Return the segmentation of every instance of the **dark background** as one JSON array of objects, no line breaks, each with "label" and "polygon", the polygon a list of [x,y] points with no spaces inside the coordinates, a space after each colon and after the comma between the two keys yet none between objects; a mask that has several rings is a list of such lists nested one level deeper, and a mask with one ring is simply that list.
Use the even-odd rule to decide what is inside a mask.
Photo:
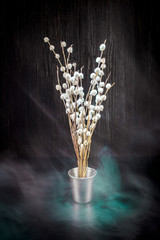
[{"label": "dark background", "polygon": [[[9,1],[1,0],[0,36],[1,40],[1,65],[0,69],[1,75],[1,99],[0,103],[1,119],[1,141],[0,145],[1,151],[1,163],[5,164],[12,159],[12,163],[28,163],[42,170],[52,168],[63,168],[67,170],[75,164],[71,159],[75,159],[68,124],[63,105],[55,88],[56,81],[56,61],[43,40],[46,35],[59,52],[60,48],[60,41],[64,40],[69,45],[73,44],[74,50],[72,60],[77,62],[79,68],[84,65],[85,78],[83,82],[86,92],[89,85],[89,76],[95,67],[95,59],[99,53],[99,46],[107,37],[107,48],[105,54],[107,61],[106,77],[111,70],[111,83],[116,83],[109,93],[101,119],[98,124],[94,134],[90,158],[90,165],[98,166],[98,153],[106,146],[116,158],[122,174],[125,178],[126,165],[140,174],[144,174],[152,181],[154,185],[159,186],[160,180],[159,176],[160,134],[160,97],[159,93],[160,81],[160,21],[158,1],[112,0],[89,0],[67,1],[57,0],[51,1],[47,0],[41,1]],[[158,234],[155,229],[149,234],[155,234],[154,238]],[[70,159],[65,164],[61,159]]]},{"label": "dark background", "polygon": [[[24,1],[2,1],[1,8],[1,75],[1,99],[1,117],[2,121],[1,128],[1,149],[17,153],[17,155],[30,156],[39,154],[33,148],[39,146],[51,156],[60,157],[68,152],[72,152],[72,144],[68,135],[68,125],[64,111],[62,102],[54,88],[56,81],[56,61],[43,40],[44,36],[48,36],[56,47],[57,51],[60,50],[59,45],[60,40],[65,40],[69,45],[73,43],[74,48],[73,59],[80,67],[84,65],[85,80],[83,81],[86,91],[89,85],[89,75],[95,67],[95,59],[99,53],[99,46],[107,37],[107,48],[106,55],[108,68],[106,74],[111,71],[111,82],[117,83],[109,94],[105,106],[103,117],[99,123],[95,132],[93,143],[108,144],[118,156],[151,156],[159,154],[159,73],[160,53],[159,48],[160,32],[158,5],[153,1],[45,1]],[[63,150],[58,148],[63,145]]]}]

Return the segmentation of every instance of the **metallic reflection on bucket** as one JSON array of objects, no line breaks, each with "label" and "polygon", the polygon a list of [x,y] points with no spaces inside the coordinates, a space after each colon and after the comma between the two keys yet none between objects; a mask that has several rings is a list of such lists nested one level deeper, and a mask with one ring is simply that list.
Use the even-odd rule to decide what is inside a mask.
[{"label": "metallic reflection on bucket", "polygon": [[74,169],[69,170],[68,174],[70,178],[71,185],[72,191],[73,200],[78,203],[87,203],[91,201],[92,200],[93,186],[94,177],[96,176],[97,172],[95,169],[91,168],[88,167],[87,174],[88,175],[84,178],[79,178],[78,175],[78,167],[76,168],[72,168]]}]

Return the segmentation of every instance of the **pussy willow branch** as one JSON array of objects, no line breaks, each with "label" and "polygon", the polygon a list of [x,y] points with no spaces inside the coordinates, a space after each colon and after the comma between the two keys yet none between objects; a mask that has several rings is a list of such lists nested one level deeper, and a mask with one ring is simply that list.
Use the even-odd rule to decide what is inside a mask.
[{"label": "pussy willow branch", "polygon": [[[89,88],[88,92],[86,96],[85,101],[88,99],[89,94],[91,90],[94,90],[92,89],[94,84],[93,85],[91,84]],[[100,58],[102,57],[103,53],[103,51],[101,51]],[[100,64],[101,63],[98,63],[98,69]],[[107,40],[105,40],[104,43],[105,44]],[[102,80],[102,75],[101,78]],[[97,75],[97,74],[96,73],[96,75]]]},{"label": "pussy willow branch", "polygon": [[[59,73],[59,67],[57,65],[57,81],[60,86]],[[62,100],[63,102],[66,109],[66,107],[65,102],[63,98]],[[62,90],[60,88],[60,94],[62,94]]]},{"label": "pussy willow branch", "polygon": [[[96,87],[95,80],[98,75],[100,75],[99,80],[101,82],[103,75],[103,71],[106,66],[104,61],[99,62],[101,61],[98,60],[98,68],[102,69],[102,74],[98,74],[98,72],[95,73],[94,79],[92,78],[90,86],[85,98],[86,99],[82,102],[81,107],[84,107],[83,111],[79,111],[77,104],[77,94],[70,97],[70,103],[74,103],[73,108],[68,112],[70,113],[67,112],[68,117],[71,136],[74,148],[77,158],[78,165],[79,171],[79,176],[81,177],[85,177],[88,165],[88,160],[90,152],[92,136],[95,129],[98,121],[99,120],[98,118],[90,119],[90,107],[92,104],[93,95],[89,93]],[[68,66],[70,57],[72,50],[67,50],[68,52],[68,56],[66,60],[66,55],[65,55],[63,46],[61,43],[63,58],[64,58],[65,68],[60,70],[66,73],[73,74],[74,76],[74,72],[70,69],[70,66]],[[78,124],[82,124],[83,126],[86,130],[85,132],[83,131],[79,133],[76,130],[77,112],[81,113],[81,118],[79,123],[78,121]],[[51,44],[48,42],[50,49],[54,54],[58,61],[61,67],[63,66],[58,56],[55,51],[51,48]],[[59,67],[57,67],[57,76],[58,86],[62,87],[61,86],[59,78]],[[82,88],[82,78],[78,78],[77,87],[81,86]],[[105,82],[103,88],[103,92],[111,74],[110,72]],[[95,109],[93,113],[95,114],[91,113],[92,117],[99,113],[99,109]],[[72,85],[73,84],[66,79],[66,84],[69,89]],[[111,88],[116,83],[113,83],[106,91],[103,95],[106,95]],[[99,100],[101,101],[96,101],[96,106],[101,106],[101,103],[105,100]],[[71,113],[75,113],[75,117],[74,122],[72,118],[72,121],[70,115]],[[101,53],[99,58],[102,59],[103,53],[104,50],[101,50]],[[62,98],[65,108],[66,110],[67,108],[64,99]],[[74,71],[76,71],[76,64],[73,64],[74,68]],[[88,100],[88,106],[83,104]],[[61,88],[59,90],[61,95],[63,94]],[[84,119],[84,118],[88,117],[87,122],[87,124]],[[84,144],[80,144],[78,141],[81,137],[80,141]],[[82,72],[83,66],[80,70],[81,74]],[[104,64],[100,66],[101,62]],[[104,43],[105,45],[106,41],[105,39]],[[72,48],[72,45],[69,47]],[[85,110],[85,106],[86,106],[86,110]],[[102,66],[105,65],[104,67]],[[98,84],[97,87],[98,88]],[[99,88],[98,91],[99,92]]]},{"label": "pussy willow branch", "polygon": [[[71,52],[69,50],[67,60],[67,65],[68,67],[68,64]],[[71,49],[73,45],[71,45],[70,47]],[[68,72],[68,68],[67,67],[67,72]]]},{"label": "pussy willow branch", "polygon": [[[91,131],[91,134],[88,139],[88,144],[86,148],[84,159],[84,161],[87,161],[89,157],[89,155],[91,143],[92,136],[97,124],[98,120],[97,121],[92,123],[92,124],[95,123],[95,125]],[[107,88],[107,92],[106,90],[105,95],[107,94],[109,90],[113,87],[115,83],[114,82],[108,90]]]},{"label": "pussy willow branch", "polygon": [[[59,58],[56,58],[58,61],[60,65],[61,67],[62,65],[62,64]],[[52,51],[56,57],[56,53],[53,48]],[[48,45],[51,46],[50,42],[48,40]]]},{"label": "pussy willow branch", "polygon": [[[95,85],[96,84],[91,84],[88,91],[86,96],[85,101],[88,99],[90,92],[94,89]],[[104,51],[101,51],[100,58],[102,58],[103,54]],[[100,65],[100,61],[98,64],[98,69]],[[105,44],[107,40],[105,40],[104,43]],[[94,78],[96,78],[98,74],[96,74],[96,77]],[[102,80],[102,75],[101,78]]]},{"label": "pussy willow branch", "polygon": [[64,47],[61,45],[63,57],[64,59],[65,67],[67,67],[66,57],[64,51]]},{"label": "pussy willow branch", "polygon": [[72,130],[72,124],[70,119],[68,116],[70,130],[72,141],[75,152],[76,153],[78,166],[79,166],[79,152],[77,146],[76,140],[74,134]]},{"label": "pussy willow branch", "polygon": [[[73,128],[69,114],[67,114],[68,116],[70,130],[73,144],[74,148],[77,158],[78,162],[78,167],[79,165],[79,159],[78,146],[77,148],[78,145],[76,140],[76,136],[75,138],[73,131]],[[59,74],[59,68],[57,65],[57,80],[59,85],[60,85]],[[66,107],[65,102],[63,99],[63,102],[66,109]],[[60,89],[60,94],[62,94],[62,92]]]}]

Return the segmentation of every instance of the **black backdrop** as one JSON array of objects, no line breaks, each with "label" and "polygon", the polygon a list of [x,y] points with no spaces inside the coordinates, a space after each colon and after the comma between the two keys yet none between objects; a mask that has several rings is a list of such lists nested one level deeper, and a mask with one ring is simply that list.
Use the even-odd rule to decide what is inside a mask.
[{"label": "black backdrop", "polygon": [[[84,72],[86,77],[84,81],[85,90],[89,84],[89,75],[95,67],[95,59],[98,54],[99,45],[107,38],[107,49],[106,54],[108,67],[105,73],[112,72],[111,82],[117,82],[108,97],[103,114],[103,118],[98,124],[94,137],[92,152],[94,152],[94,144],[107,144],[120,156],[153,156],[159,153],[159,80],[159,16],[157,4],[145,1],[105,1],[16,1],[12,2],[2,1],[1,16],[1,38],[2,42],[1,49],[1,80],[2,84],[1,91],[1,117],[2,121],[1,128],[1,149],[10,151],[25,156],[37,155],[33,148],[40,146],[46,150],[50,156],[57,157],[72,151],[72,145],[69,137],[68,125],[62,104],[57,93],[54,88],[56,81],[56,62],[43,40],[44,36],[48,36],[59,51],[59,40],[65,40],[69,45],[73,43],[74,49],[73,59],[77,61],[79,67],[85,65]],[[63,146],[63,151],[60,151],[59,146]]]},{"label": "black backdrop", "polygon": [[[56,61],[43,40],[45,36],[49,37],[57,50],[61,50],[58,43],[62,40],[74,45],[73,60],[77,62],[79,67],[84,66],[85,78],[83,82],[86,91],[89,85],[89,75],[95,67],[95,59],[98,55],[99,46],[107,37],[107,66],[106,75],[111,71],[111,81],[116,83],[113,89],[109,92],[102,118],[99,122],[94,134],[90,158],[91,165],[97,164],[97,154],[106,145],[118,159],[120,163],[128,164],[132,158],[137,165],[143,167],[147,165],[147,173],[157,185],[159,178],[159,127],[160,110],[159,106],[160,98],[159,92],[160,62],[160,22],[158,3],[154,1],[100,0],[87,0],[67,1],[59,0],[29,1],[23,0],[8,1],[2,0],[1,5],[1,19],[0,23],[1,47],[1,134],[1,161],[12,158],[21,160],[25,159],[37,165],[47,165],[47,159],[52,159],[51,164],[60,166],[63,158],[74,158],[74,153],[71,141],[68,124],[63,105],[55,88],[56,80]],[[43,163],[38,159],[45,159]]]}]

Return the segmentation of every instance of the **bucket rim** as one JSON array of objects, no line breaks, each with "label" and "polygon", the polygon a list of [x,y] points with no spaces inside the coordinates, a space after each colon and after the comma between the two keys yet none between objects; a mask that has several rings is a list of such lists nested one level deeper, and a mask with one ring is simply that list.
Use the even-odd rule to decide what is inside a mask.
[{"label": "bucket rim", "polygon": [[81,180],[85,180],[93,178],[97,175],[97,171],[93,168],[88,167],[88,169],[94,171],[94,172],[93,176],[85,177],[82,178],[73,176],[70,174],[71,171],[76,170],[79,168],[77,167],[70,169],[68,172],[69,177],[75,179]]}]

